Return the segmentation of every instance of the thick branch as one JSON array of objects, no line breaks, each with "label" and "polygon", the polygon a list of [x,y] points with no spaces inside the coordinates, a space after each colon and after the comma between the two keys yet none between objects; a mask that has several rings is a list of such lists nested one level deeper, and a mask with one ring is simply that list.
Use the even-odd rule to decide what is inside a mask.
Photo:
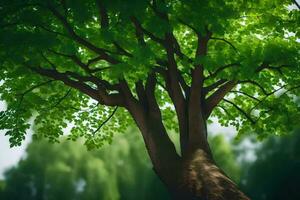
[{"label": "thick branch", "polygon": [[[141,132],[147,148],[149,154],[153,164],[156,171],[164,171],[165,174],[162,174],[163,178],[167,174],[170,169],[169,163],[172,162],[177,161],[179,158],[174,145],[167,134],[161,119],[156,118],[151,115],[147,114],[147,111],[141,105],[141,103],[134,98],[130,90],[126,81],[120,81],[120,85],[122,92],[126,99],[126,106],[125,106],[135,121]],[[150,93],[154,92],[154,81],[151,76],[147,79],[148,84],[146,87],[147,92],[150,98],[151,100],[153,94],[149,94]],[[136,86],[142,88],[143,86],[139,84],[141,86]],[[174,165],[170,168],[175,167]]]},{"label": "thick branch", "polygon": [[106,9],[103,4],[102,0],[97,0],[97,4],[100,16],[100,24],[101,28],[108,28],[109,22],[108,14],[107,13]]},{"label": "thick branch", "polygon": [[203,94],[205,95],[211,91],[215,89],[226,82],[228,81],[225,79],[221,79],[208,86],[203,88]]},{"label": "thick branch", "polygon": [[182,24],[186,26],[192,30],[196,33],[198,32],[196,28],[187,23],[183,20],[182,19],[178,19],[178,21]]},{"label": "thick branch", "polygon": [[124,103],[120,95],[121,94],[107,94],[107,92],[102,88],[98,87],[98,90],[92,88],[88,85],[81,81],[83,78],[79,77],[75,77],[80,80],[78,81],[73,80],[68,77],[68,73],[61,73],[56,70],[52,69],[46,69],[39,67],[29,67],[30,69],[39,74],[44,76],[49,77],[55,80],[59,80],[63,82],[67,85],[80,91],[98,101],[102,104],[110,106],[114,106],[118,105],[123,107]]},{"label": "thick branch", "polygon": [[156,75],[154,72],[149,74],[146,83],[146,87],[145,85],[147,100],[149,105],[149,109],[150,115],[159,120],[162,120],[161,113],[160,109],[155,96],[155,87],[157,82]]},{"label": "thick branch", "polygon": [[136,19],[138,18],[132,17],[131,16],[131,20],[135,28],[136,37],[140,45],[144,46],[145,45],[146,45],[144,38],[144,35],[143,30],[138,20]]},{"label": "thick branch", "polygon": [[[164,45],[164,40],[156,36],[152,33],[144,28],[143,28],[141,24],[137,18],[133,16],[132,18],[131,16],[131,20],[135,26],[139,33],[137,34],[141,35],[141,32],[148,36],[150,39],[160,44]],[[139,37],[141,37],[140,35]]]},{"label": "thick branch", "polygon": [[213,110],[218,104],[225,96],[236,84],[236,82],[234,81],[228,81],[217,90],[211,95],[206,99],[205,104],[205,116],[207,119]]},{"label": "thick branch", "polygon": [[140,103],[144,108],[146,111],[147,113],[148,111],[149,107],[148,109],[147,97],[144,86],[141,80],[139,80],[139,81],[135,83],[135,87],[138,97]]},{"label": "thick branch", "polygon": [[177,64],[174,57],[173,39],[171,33],[167,33],[165,36],[168,61],[167,76],[166,82],[166,86],[168,90],[168,93],[174,104],[178,119],[179,123],[180,134],[181,146],[182,152],[185,152],[187,147],[187,139],[188,135],[187,130],[188,132],[187,117],[187,105],[179,83],[178,77],[178,73]]},{"label": "thick branch", "polygon": [[[188,127],[189,133],[188,131],[189,137],[189,151],[194,151],[199,148],[202,149],[209,153],[209,149],[207,145],[206,134],[206,126],[204,122],[204,111],[202,110],[203,100],[202,91],[203,93],[203,84],[204,80],[203,67],[200,63],[192,70],[192,82],[190,92],[190,96],[188,100]],[[201,36],[199,32],[197,35],[198,39],[197,48],[195,56],[196,58],[200,56],[205,56],[207,52],[209,37],[212,35],[209,31],[206,36]]]},{"label": "thick branch", "polygon": [[203,36],[199,33],[197,33],[197,37],[198,39],[197,44],[197,48],[195,57],[202,56],[206,55],[208,47],[208,42],[211,37],[212,33],[211,32],[207,30],[207,34],[204,36]]}]

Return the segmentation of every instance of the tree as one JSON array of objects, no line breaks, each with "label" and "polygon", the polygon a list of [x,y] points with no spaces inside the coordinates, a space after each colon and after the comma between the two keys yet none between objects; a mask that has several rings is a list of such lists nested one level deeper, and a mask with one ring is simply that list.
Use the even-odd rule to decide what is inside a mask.
[{"label": "tree", "polygon": [[[300,145],[300,136],[299,130],[291,134],[278,139],[273,137],[266,141],[257,151],[257,155],[260,155],[256,161],[251,165],[244,175],[244,183],[242,186],[253,199],[262,200],[277,200],[286,198],[287,194],[290,200],[295,200],[300,198],[298,187],[300,180],[300,174],[298,170],[300,166],[299,162],[300,158],[299,143]],[[271,148],[275,146],[278,148]]]},{"label": "tree", "polygon": [[[101,199],[106,200],[116,200],[120,199],[124,200],[153,199],[169,199],[165,188],[160,187],[162,184],[152,171],[150,163],[147,159],[143,159],[146,155],[141,139],[135,132],[128,133],[116,136],[111,148],[107,146],[97,150],[89,151],[84,147],[80,141],[75,142],[67,141],[63,139],[60,144],[50,144],[44,140],[35,140],[27,146],[26,155],[16,166],[9,169],[5,174],[4,185],[2,194],[4,199],[9,200],[59,199],[70,200],[97,200]],[[129,144],[131,140],[136,140],[137,142]]]},{"label": "tree", "polygon": [[[29,126],[28,119],[33,116],[37,137],[44,136],[55,142],[69,122],[73,125],[70,138],[84,137],[89,148],[99,147],[106,141],[110,141],[114,130],[122,130],[130,123],[135,123],[140,130],[155,171],[175,199],[248,199],[222,171],[215,165],[207,139],[207,123],[211,116],[216,116],[223,125],[231,124],[237,127],[239,134],[250,131],[258,133],[261,138],[269,134],[278,134],[291,130],[299,117],[299,108],[295,102],[295,94],[299,93],[300,84],[299,69],[299,10],[290,7],[294,1],[284,0],[245,1],[241,0],[230,1],[164,0],[139,1],[77,0],[46,1],[30,0],[1,1],[1,73],[2,79],[1,98],[7,102],[7,110],[1,113],[1,129],[6,129],[12,145],[20,144]],[[167,134],[172,129],[179,133],[180,148],[178,152]],[[101,129],[109,131],[103,134]]]}]

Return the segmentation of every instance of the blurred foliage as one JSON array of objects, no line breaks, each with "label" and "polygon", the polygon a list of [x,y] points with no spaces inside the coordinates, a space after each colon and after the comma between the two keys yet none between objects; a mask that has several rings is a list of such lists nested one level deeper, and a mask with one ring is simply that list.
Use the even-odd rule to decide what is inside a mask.
[{"label": "blurred foliage", "polygon": [[[85,200],[114,200],[155,199],[168,200],[169,196],[163,185],[152,170],[149,159],[137,130],[131,129],[124,134],[117,134],[111,145],[105,145],[101,149],[89,151],[79,141],[75,142],[64,141],[60,144],[50,144],[44,140],[34,141],[27,147],[27,154],[20,162],[5,173],[5,179],[0,181],[0,199],[11,200],[35,200],[40,194],[44,199]],[[233,146],[221,134],[209,138],[216,162],[224,171],[232,179],[254,200],[279,200],[286,199],[287,195],[289,200],[298,200],[300,196],[299,190],[300,180],[300,129],[293,134],[285,136],[268,138],[255,152],[257,160],[245,162],[237,162],[236,153],[246,154],[239,148],[238,152],[233,151]]]},{"label": "blurred foliage", "polygon": [[5,181],[4,180],[0,180],[0,199],[4,199],[4,193],[5,185]]},{"label": "blurred foliage", "polygon": [[237,183],[239,183],[240,179],[241,172],[240,167],[236,161],[236,157],[234,153],[233,149],[230,143],[225,140],[224,136],[219,134],[219,135],[214,136],[209,138],[210,145],[212,148],[212,152],[216,161],[216,164],[220,166],[221,168],[225,173],[227,175],[233,180]]},{"label": "blurred foliage", "polygon": [[242,177],[242,185],[243,191],[249,195],[254,200],[281,200],[285,199],[292,200],[300,200],[300,190],[299,192],[300,181],[300,128],[299,130],[290,135],[279,137],[281,138],[275,137],[270,138],[256,151],[257,159],[253,164],[249,163],[243,169],[244,173]]},{"label": "blurred foliage", "polygon": [[[169,199],[168,194],[164,187],[152,170],[149,158],[145,151],[144,145],[139,135],[137,130],[132,129],[125,134],[118,134],[112,144],[105,146],[98,150],[89,151],[79,142],[73,142],[65,141],[60,144],[50,144],[44,140],[38,141],[34,140],[27,148],[27,155],[14,167],[8,170],[5,174],[5,182],[3,182],[3,199],[8,200],[23,200],[44,199],[55,200],[59,199],[70,200],[115,200],[119,199],[126,200],[142,199],[149,200],[157,199],[165,200]],[[221,135],[211,139],[211,144],[215,150],[214,155],[219,165],[232,177],[237,181],[239,177],[235,174],[239,171],[233,159],[232,151],[229,144],[224,140]]]}]

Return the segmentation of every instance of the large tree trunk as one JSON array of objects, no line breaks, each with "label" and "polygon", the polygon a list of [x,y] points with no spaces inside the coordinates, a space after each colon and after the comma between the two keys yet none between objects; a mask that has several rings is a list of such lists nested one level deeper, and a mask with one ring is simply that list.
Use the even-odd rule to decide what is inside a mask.
[{"label": "large tree trunk", "polygon": [[195,152],[186,158],[182,158],[178,160],[171,162],[169,161],[165,167],[159,168],[152,162],[154,166],[154,170],[169,190],[173,199],[178,200],[245,200],[249,200],[237,187],[233,181],[225,175],[223,171],[216,166],[211,156],[201,149],[197,149]]},{"label": "large tree trunk", "polygon": [[186,199],[209,200],[249,200],[236,186],[214,163],[211,159],[207,154],[207,153],[200,149],[198,149],[190,158],[182,163],[182,167],[178,173],[181,174],[178,187],[172,194],[173,199],[180,200]]},{"label": "large tree trunk", "polygon": [[178,155],[173,144],[169,139],[161,121],[157,121],[151,117],[141,126],[141,122],[139,118],[137,121],[145,142],[147,150],[153,165],[153,169],[157,175],[162,181],[170,192],[172,199],[181,200],[237,200],[246,200],[248,199],[226,175],[216,166],[210,151],[207,140],[203,141],[200,144],[205,148],[192,148],[183,156]]},{"label": "large tree trunk", "polygon": [[127,85],[123,83],[122,89],[126,95],[126,107],[135,121],[140,130],[155,172],[165,185],[170,192],[173,199],[180,200],[246,200],[248,199],[224,173],[216,166],[207,141],[207,136],[206,119],[203,113],[203,108],[201,104],[201,96],[198,91],[198,82],[192,83],[192,90],[189,98],[185,101],[180,101],[175,108],[177,113],[180,129],[180,134],[186,137],[180,137],[181,141],[181,155],[178,154],[173,143],[170,139],[164,127],[160,109],[155,99],[154,92],[155,82],[155,78],[149,77],[145,88],[139,83],[136,85],[139,102],[132,96]]}]

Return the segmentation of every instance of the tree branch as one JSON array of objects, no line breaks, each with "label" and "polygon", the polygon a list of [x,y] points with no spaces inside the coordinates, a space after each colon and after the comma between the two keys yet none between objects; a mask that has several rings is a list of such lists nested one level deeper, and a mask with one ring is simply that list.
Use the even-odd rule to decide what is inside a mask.
[{"label": "tree branch", "polygon": [[208,118],[212,111],[218,104],[226,95],[230,90],[236,86],[236,82],[234,81],[228,81],[223,85],[216,91],[205,100],[205,117]]},{"label": "tree branch", "polygon": [[164,40],[156,36],[152,33],[144,28],[142,26],[138,19],[132,15],[131,20],[136,28],[136,30],[139,40],[142,45],[143,42],[141,40],[142,33],[146,35],[152,40],[162,45],[164,45]]},{"label": "tree branch", "polygon": [[17,113],[18,111],[19,110],[22,103],[25,95],[37,88],[48,84],[54,81],[55,80],[49,80],[44,82],[43,82],[33,86],[22,93],[20,94],[16,94],[18,95],[22,96],[21,97],[18,104],[17,109]]},{"label": "tree branch", "polygon": [[258,72],[262,71],[266,69],[273,70],[277,71],[279,74],[283,75],[283,73],[282,68],[289,67],[288,65],[281,65],[276,67],[274,66],[270,66],[268,63],[264,62],[256,69],[256,72]]},{"label": "tree branch", "polygon": [[198,30],[184,21],[182,19],[178,18],[178,21],[182,24],[186,26],[191,29],[197,34],[198,31],[196,31]]},{"label": "tree branch", "polygon": [[241,91],[229,91],[232,93],[237,93],[242,94],[256,101],[260,102],[261,100],[255,97],[250,95],[245,92]]},{"label": "tree branch", "polygon": [[238,52],[237,48],[230,42],[227,40],[223,38],[221,38],[211,37],[210,39],[223,41],[224,42],[231,46],[234,50],[234,51]]},{"label": "tree branch", "polygon": [[71,38],[69,36],[63,33],[56,31],[50,29],[42,25],[38,24],[36,24],[36,26],[50,33],[54,33],[53,34],[62,36],[66,38]]},{"label": "tree branch", "polygon": [[211,91],[215,89],[226,82],[228,81],[225,79],[221,79],[208,86],[203,88],[203,91],[204,95],[205,95]]},{"label": "tree branch", "polygon": [[149,109],[150,115],[158,120],[162,120],[161,112],[155,96],[155,87],[157,82],[156,77],[156,76],[155,72],[153,72],[148,75],[145,88],[147,99],[149,105]]},{"label": "tree branch", "polygon": [[115,40],[113,43],[118,52],[122,55],[124,55],[128,57],[132,57],[134,56],[122,47],[120,46],[122,45],[118,44]]},{"label": "tree branch", "polygon": [[207,34],[204,36],[202,36],[198,31],[197,36],[198,40],[197,41],[197,46],[196,53],[195,57],[202,56],[206,55],[208,47],[208,42],[211,38],[212,32],[210,32],[207,28]]},{"label": "tree branch", "polygon": [[149,3],[149,4],[155,14],[162,19],[166,20],[167,21],[168,21],[168,17],[167,13],[159,11],[157,5],[156,0],[153,0],[151,5],[151,3]]},{"label": "tree branch", "polygon": [[141,80],[139,80],[139,81],[135,83],[135,89],[137,93],[139,101],[142,105],[147,113],[149,108],[147,101],[147,97],[144,86]]},{"label": "tree branch", "polygon": [[136,37],[140,45],[145,46],[146,44],[144,39],[144,35],[143,30],[139,22],[138,22],[137,18],[133,17],[130,18],[135,28]]},{"label": "tree branch", "polygon": [[24,96],[35,89],[37,89],[37,88],[45,85],[50,83],[54,81],[55,80],[50,80],[43,82],[33,86],[22,93],[19,95]]},{"label": "tree branch", "polygon": [[120,62],[118,61],[106,53],[107,52],[109,52],[110,51],[97,47],[91,43],[77,35],[76,33],[65,17],[62,16],[56,9],[51,6],[49,6],[47,7],[56,18],[61,22],[64,27],[68,32],[72,38],[80,44],[86,47],[92,51],[98,54],[102,57],[102,59],[112,64],[117,64]]},{"label": "tree branch", "polygon": [[118,107],[117,105],[113,111],[106,120],[102,122],[98,128],[91,134],[94,135],[109,121],[112,117],[113,117],[116,112],[118,108]]},{"label": "tree branch", "polygon": [[[285,89],[283,88],[287,86],[288,85],[284,85],[268,93],[263,93],[265,94],[264,98],[263,98],[255,105],[251,108],[249,112],[251,112],[258,106],[262,103],[270,96],[283,89]],[[300,87],[300,86],[296,86],[295,88],[296,88]]]},{"label": "tree branch", "polygon": [[257,123],[243,110],[235,104],[232,102],[226,99],[223,99],[224,101],[232,105],[233,106],[239,111],[253,124]]},{"label": "tree branch", "polygon": [[[98,101],[102,104],[110,106],[124,106],[124,104],[123,100],[120,95],[121,94],[108,94],[103,87],[99,87],[99,84],[97,90],[92,88],[88,85],[81,81],[91,80],[88,78],[90,77],[82,77],[71,72],[65,73],[61,73],[54,69],[46,69],[39,67],[32,67],[28,66],[28,68],[41,75],[49,77],[55,80],[59,80],[63,82],[67,85],[73,88],[77,89],[85,94]],[[68,77],[69,74],[79,80],[77,81],[73,80]]]},{"label": "tree branch", "polygon": [[219,105],[216,106],[220,108],[229,116],[232,117],[231,113],[225,108],[223,106]]},{"label": "tree branch", "polygon": [[[98,57],[88,60],[87,64],[83,63],[80,59],[80,58],[75,55],[71,55],[58,52],[57,52],[53,50],[49,49],[50,52],[57,55],[65,57],[70,59],[81,68],[87,73],[90,74],[102,71],[108,69],[112,68],[110,67],[105,67],[92,69],[88,67],[91,65],[91,64],[100,60],[101,60],[102,56]],[[53,66],[53,62],[51,65]],[[48,61],[49,63],[49,60]]]},{"label": "tree branch", "polygon": [[52,106],[51,107],[53,108],[58,106],[63,100],[67,98],[67,97],[70,93],[72,89],[73,88],[69,88],[67,92]]},{"label": "tree branch", "polygon": [[264,88],[263,86],[262,86],[258,83],[252,80],[244,80],[242,81],[238,81],[238,84],[242,84],[246,83],[247,84],[248,83],[256,86],[260,88],[260,90],[264,93],[262,94],[268,95],[268,93]]},{"label": "tree branch", "polygon": [[97,0],[97,2],[96,2],[98,7],[100,18],[99,16],[100,20],[100,27],[104,29],[104,28],[108,28],[109,24],[109,20],[108,15],[106,9],[103,4],[102,0]]},{"label": "tree branch", "polygon": [[298,2],[296,1],[298,0],[292,0],[299,10],[300,10],[300,6]]},{"label": "tree branch", "polygon": [[[167,91],[174,105],[178,120],[179,123],[180,137],[181,150],[182,154],[185,154],[187,149],[188,137],[187,104],[181,88],[179,82],[178,77],[178,73],[177,64],[174,57],[173,39],[172,38],[171,33],[166,33],[165,38],[165,45],[167,53],[168,64],[167,69],[167,73],[165,79],[165,80]],[[187,95],[186,98],[188,98]]]},{"label": "tree branch", "polygon": [[206,78],[207,79],[216,77],[220,72],[228,68],[235,66],[240,66],[240,64],[238,63],[233,63],[229,64],[219,67]]}]

